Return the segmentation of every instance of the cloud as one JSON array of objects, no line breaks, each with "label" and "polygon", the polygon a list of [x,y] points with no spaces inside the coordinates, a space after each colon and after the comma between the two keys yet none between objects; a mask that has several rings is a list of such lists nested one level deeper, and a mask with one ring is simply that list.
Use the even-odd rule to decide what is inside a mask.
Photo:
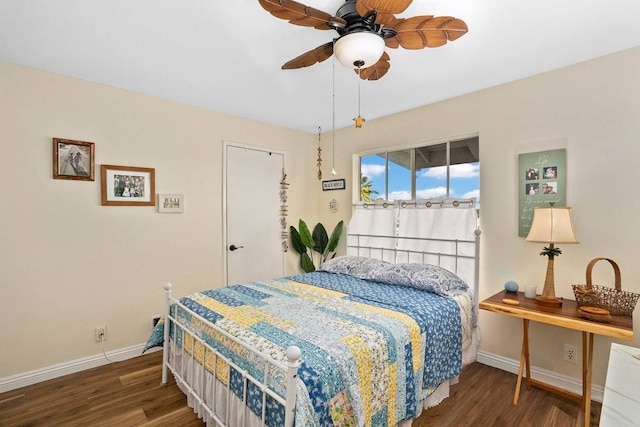
[{"label": "cloud", "polygon": [[[450,165],[450,179],[461,178],[475,178],[479,176],[479,164],[471,164],[468,163],[464,164]],[[422,177],[440,179],[446,179],[446,166],[439,166],[426,169],[421,175]]]},{"label": "cloud", "polygon": [[[416,195],[417,199],[428,199],[446,197],[446,187],[442,186],[441,187],[431,188],[419,190],[416,191]],[[453,196],[453,194],[450,195]]]},{"label": "cloud", "polygon": [[395,192],[390,192],[388,196],[388,200],[410,200],[411,198],[411,193],[408,191],[393,191]]},{"label": "cloud", "polygon": [[386,170],[386,166],[384,165],[368,164],[364,164],[362,165],[361,166],[361,173],[366,176],[370,178],[376,177],[379,176],[384,175],[384,174]]},{"label": "cloud", "polygon": [[461,197],[464,199],[469,199],[474,198],[479,199],[480,195],[480,193],[479,189],[475,189],[466,193]]},{"label": "cloud", "polygon": [[[442,186],[440,187],[417,190],[416,195],[416,199],[437,199],[446,197],[446,187]],[[407,191],[400,190],[389,193],[388,200],[411,200],[411,193]],[[479,199],[480,191],[476,189],[463,194],[463,195],[458,198],[465,199]],[[456,197],[452,188],[450,191],[450,197]]]},{"label": "cloud", "polygon": [[[416,199],[427,199],[442,198],[446,196],[446,187],[436,187],[427,189],[417,190],[416,195]],[[388,196],[388,200],[411,200],[411,195],[410,191],[402,190],[390,192]]]}]

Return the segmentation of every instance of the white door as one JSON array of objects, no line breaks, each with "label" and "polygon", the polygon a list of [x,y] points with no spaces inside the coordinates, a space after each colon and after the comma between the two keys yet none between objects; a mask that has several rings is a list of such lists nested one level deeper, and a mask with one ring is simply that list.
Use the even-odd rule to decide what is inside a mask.
[{"label": "white door", "polygon": [[280,225],[280,184],[284,162],[284,154],[256,148],[230,145],[226,145],[225,180],[226,231],[227,281],[228,285],[282,277],[284,273],[284,253],[281,246],[282,229]]}]

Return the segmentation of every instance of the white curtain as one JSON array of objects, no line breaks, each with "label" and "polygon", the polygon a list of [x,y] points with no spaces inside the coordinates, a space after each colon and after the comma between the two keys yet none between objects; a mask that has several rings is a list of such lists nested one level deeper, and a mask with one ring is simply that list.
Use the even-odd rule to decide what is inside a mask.
[{"label": "white curtain", "polygon": [[448,199],[432,201],[420,200],[366,203],[357,203],[347,230],[347,255],[355,255],[381,259],[393,263],[412,262],[438,265],[455,273],[468,283],[474,289],[477,285],[475,256],[476,246],[477,213],[473,201]]},{"label": "white curtain", "polygon": [[475,283],[475,232],[477,228],[477,217],[475,205],[465,201],[454,204],[455,200],[446,200],[436,203],[421,201],[411,201],[399,204],[398,225],[398,248],[397,262],[420,262],[438,265],[455,273],[473,287]]},{"label": "white curtain", "polygon": [[399,236],[406,237],[417,237],[435,239],[446,239],[473,240],[475,237],[474,233],[477,227],[476,211],[474,205],[466,202],[462,203],[458,202],[457,207],[453,205],[454,200],[444,200],[441,205],[423,201],[410,201],[399,204]]},{"label": "white curtain", "polygon": [[397,211],[393,202],[378,202],[374,203],[370,202],[364,203],[356,203],[356,207],[347,229],[347,255],[358,256],[364,256],[378,259],[382,259],[389,262],[395,262],[396,232],[396,225]]}]

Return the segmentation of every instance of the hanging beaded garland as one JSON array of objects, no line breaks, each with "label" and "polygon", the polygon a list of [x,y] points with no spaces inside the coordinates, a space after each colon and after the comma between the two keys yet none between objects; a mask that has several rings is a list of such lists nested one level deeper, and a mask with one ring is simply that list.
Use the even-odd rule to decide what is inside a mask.
[{"label": "hanging beaded garland", "polygon": [[317,148],[318,154],[317,160],[318,172],[318,180],[322,180],[322,172],[321,168],[322,164],[322,159],[321,155],[322,151],[321,146],[321,127],[318,127],[318,150]]}]

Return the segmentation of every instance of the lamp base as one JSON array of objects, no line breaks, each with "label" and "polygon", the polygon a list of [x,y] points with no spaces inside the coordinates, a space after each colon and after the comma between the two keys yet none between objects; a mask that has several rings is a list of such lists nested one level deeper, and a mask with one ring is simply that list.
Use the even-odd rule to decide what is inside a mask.
[{"label": "lamp base", "polygon": [[561,307],[562,305],[562,300],[561,300],[557,298],[546,298],[542,296],[537,296],[536,299],[536,304],[537,304],[549,307]]}]

